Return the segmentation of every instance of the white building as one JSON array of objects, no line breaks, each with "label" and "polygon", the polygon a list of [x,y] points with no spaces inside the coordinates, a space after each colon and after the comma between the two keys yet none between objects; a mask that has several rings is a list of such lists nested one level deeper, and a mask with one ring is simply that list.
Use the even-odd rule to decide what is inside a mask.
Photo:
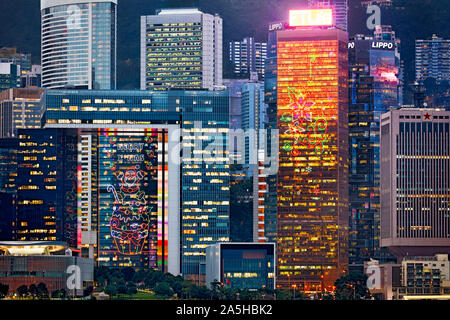
[{"label": "white building", "polygon": [[437,109],[413,109],[404,108],[397,110],[392,110],[381,117],[380,161],[381,179],[381,246],[386,247],[398,257],[411,256],[429,256],[439,253],[450,252],[450,151],[450,112]]},{"label": "white building", "polygon": [[116,86],[116,64],[117,24],[117,6],[118,0],[41,0],[41,11],[42,39],[41,48],[42,70],[42,86],[49,89],[69,87],[81,89],[95,89],[114,90]]},{"label": "white building", "polygon": [[206,14],[196,9],[162,9],[155,15],[141,16],[141,90],[196,89],[206,89],[210,90],[222,86],[222,55],[223,27],[222,19],[217,15]]}]

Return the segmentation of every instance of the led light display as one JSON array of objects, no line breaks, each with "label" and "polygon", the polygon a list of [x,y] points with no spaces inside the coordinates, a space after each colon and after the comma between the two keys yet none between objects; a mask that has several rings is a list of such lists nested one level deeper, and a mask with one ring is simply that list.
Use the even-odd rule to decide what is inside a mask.
[{"label": "led light display", "polygon": [[291,27],[310,26],[331,26],[333,23],[333,14],[332,9],[312,9],[308,10],[290,10],[289,15],[289,24]]},{"label": "led light display", "polygon": [[116,132],[112,130],[104,130],[99,136],[100,174],[100,217],[101,221],[100,232],[100,261],[106,265],[115,266],[157,267],[167,263],[167,205],[166,201],[167,181],[164,177],[164,173],[167,168],[162,155],[165,134],[155,130],[139,130],[135,132]]}]

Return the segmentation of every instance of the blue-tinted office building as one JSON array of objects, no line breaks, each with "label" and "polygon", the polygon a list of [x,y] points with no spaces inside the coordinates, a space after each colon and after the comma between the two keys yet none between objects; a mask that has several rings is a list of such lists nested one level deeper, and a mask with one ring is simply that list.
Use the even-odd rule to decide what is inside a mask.
[{"label": "blue-tinted office building", "polygon": [[264,288],[271,289],[275,289],[275,243],[218,243],[207,248],[206,269],[206,283],[209,288],[212,282],[217,281],[221,282],[227,288],[252,289],[260,289]]},{"label": "blue-tinted office building", "polygon": [[54,129],[19,129],[19,144],[17,152],[18,165],[17,186],[17,223],[16,236],[18,241],[66,241],[72,248],[76,242],[76,226],[77,220],[76,209],[76,172],[77,168],[76,157],[76,136],[73,132]]},{"label": "blue-tinted office building", "polygon": [[[78,246],[83,254],[97,259],[99,265],[119,267],[130,266],[137,268],[155,268],[177,274],[182,273],[186,276],[200,281],[200,274],[204,278],[205,249],[208,244],[229,240],[229,175],[228,150],[229,100],[228,91],[174,91],[160,92],[138,91],[48,90],[43,97],[45,108],[43,123],[46,128],[73,129],[78,130],[78,227]],[[135,211],[140,220],[124,226],[123,220]],[[132,202],[138,205],[129,212],[122,205]]]},{"label": "blue-tinted office building", "polygon": [[398,87],[399,81],[399,73],[398,60],[396,56],[396,43],[391,40],[375,40],[371,37],[359,36],[349,41],[349,135],[350,173],[349,177],[350,189],[349,254],[349,263],[351,268],[362,268],[364,263],[372,258],[384,262],[395,261],[394,257],[388,253],[386,249],[380,248],[380,119],[382,114],[388,111],[390,107],[397,107],[399,103]]}]

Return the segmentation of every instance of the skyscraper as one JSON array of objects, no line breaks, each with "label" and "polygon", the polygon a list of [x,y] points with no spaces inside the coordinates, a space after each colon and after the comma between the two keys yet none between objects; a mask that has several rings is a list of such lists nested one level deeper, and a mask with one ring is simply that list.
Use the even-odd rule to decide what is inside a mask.
[{"label": "skyscraper", "polygon": [[267,54],[267,43],[259,42],[255,42],[255,39],[252,37],[248,37],[240,41],[231,41],[229,45],[230,46],[229,50],[230,61],[232,61],[234,68],[233,72],[238,75],[250,77],[251,72],[256,72],[260,80],[264,80],[265,66],[265,61]]},{"label": "skyscraper", "polygon": [[450,112],[433,109],[408,109],[404,108],[383,114],[381,120],[381,246],[386,247],[398,257],[411,256],[428,256],[439,253],[448,253],[450,249],[450,146]]},{"label": "skyscraper", "polygon": [[77,168],[76,155],[76,137],[71,132],[54,129],[19,129],[19,145],[17,153],[18,165],[17,188],[17,202],[18,208],[16,237],[18,241],[65,241],[70,247],[76,247],[77,235],[77,224],[76,205],[76,172]]},{"label": "skyscraper", "polygon": [[[293,285],[308,290],[317,291],[331,289],[336,279],[347,270],[348,212],[348,127],[347,122],[348,100],[348,52],[347,48],[348,36],[346,32],[332,27],[332,10],[307,11],[291,11],[290,29],[277,31],[275,35],[277,52],[276,67],[277,80],[276,85],[276,108],[269,107],[269,113],[275,112],[279,134],[279,167],[277,177],[277,287],[288,288]],[[314,24],[322,27],[315,28]]]},{"label": "skyscraper", "polygon": [[207,89],[212,90],[216,86],[222,86],[222,19],[217,15],[206,14],[196,9],[164,9],[158,11],[157,15],[141,16],[141,90],[197,89]]},{"label": "skyscraper", "polygon": [[77,228],[78,240],[75,246],[85,256],[96,258],[99,265],[118,267],[153,268],[177,274],[183,273],[186,278],[197,280],[204,276],[205,251],[208,244],[229,241],[229,192],[228,134],[229,120],[228,108],[229,98],[227,91],[179,91],[161,92],[139,91],[65,90],[47,90],[43,98],[46,108],[44,116],[45,127],[51,129],[77,129],[78,138],[76,196]]},{"label": "skyscraper", "polygon": [[309,7],[314,8],[333,8],[333,17],[334,15],[333,21],[334,25],[339,27],[346,31],[348,30],[348,0],[308,0]]},{"label": "skyscraper", "polygon": [[98,265],[112,267],[133,267],[137,269],[151,268],[180,275],[180,154],[176,147],[180,141],[180,118],[179,107],[175,102],[178,97],[178,93],[158,93],[141,91],[59,90],[48,90],[43,99],[46,107],[44,121],[46,128],[64,130],[77,129],[76,162],[76,191],[74,196],[77,201],[73,209],[76,213],[78,237],[73,249],[81,251],[82,256],[96,259]]},{"label": "skyscraper", "polygon": [[382,114],[399,105],[397,88],[399,83],[399,69],[397,65],[395,42],[386,40],[375,40],[371,37],[358,35],[349,41],[349,126],[350,168],[349,173],[350,195],[349,260],[351,267],[359,267],[361,271],[365,262],[372,258],[384,263],[392,259],[386,249],[380,249],[380,220],[380,122]]},{"label": "skyscraper", "polygon": [[56,88],[73,87],[83,89],[97,89],[112,90],[116,88],[116,68],[117,0],[41,0],[42,44],[41,48],[42,70],[42,85],[46,88]]},{"label": "skyscraper", "polygon": [[437,35],[433,35],[431,39],[427,40],[416,40],[416,54],[415,61],[416,81],[423,81],[429,78],[434,78],[438,81],[450,81],[450,41],[439,37]]}]

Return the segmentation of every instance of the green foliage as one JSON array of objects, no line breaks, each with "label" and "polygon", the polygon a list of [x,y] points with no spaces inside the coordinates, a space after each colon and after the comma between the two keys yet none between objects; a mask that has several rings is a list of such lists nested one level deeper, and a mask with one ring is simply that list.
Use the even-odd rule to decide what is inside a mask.
[{"label": "green foliage", "polygon": [[132,285],[127,288],[127,293],[128,295],[132,295],[137,294],[138,290],[137,292],[137,287],[134,285]]},{"label": "green foliage", "polygon": [[38,292],[37,293],[38,297],[42,299],[47,299],[49,297],[49,293],[45,283],[42,283],[42,282],[38,284],[37,289]]},{"label": "green foliage", "polygon": [[173,289],[170,287],[169,283],[165,282],[161,282],[155,287],[154,292],[158,295],[164,297],[169,297],[173,295],[174,293]]},{"label": "green foliage", "polygon": [[367,275],[359,273],[351,273],[336,280],[335,284],[336,290],[335,296],[336,300],[353,300],[370,299],[370,293],[366,283],[367,281]]},{"label": "green foliage", "polygon": [[116,296],[118,292],[117,291],[117,286],[112,284],[109,284],[105,289],[105,293],[112,297]]}]

